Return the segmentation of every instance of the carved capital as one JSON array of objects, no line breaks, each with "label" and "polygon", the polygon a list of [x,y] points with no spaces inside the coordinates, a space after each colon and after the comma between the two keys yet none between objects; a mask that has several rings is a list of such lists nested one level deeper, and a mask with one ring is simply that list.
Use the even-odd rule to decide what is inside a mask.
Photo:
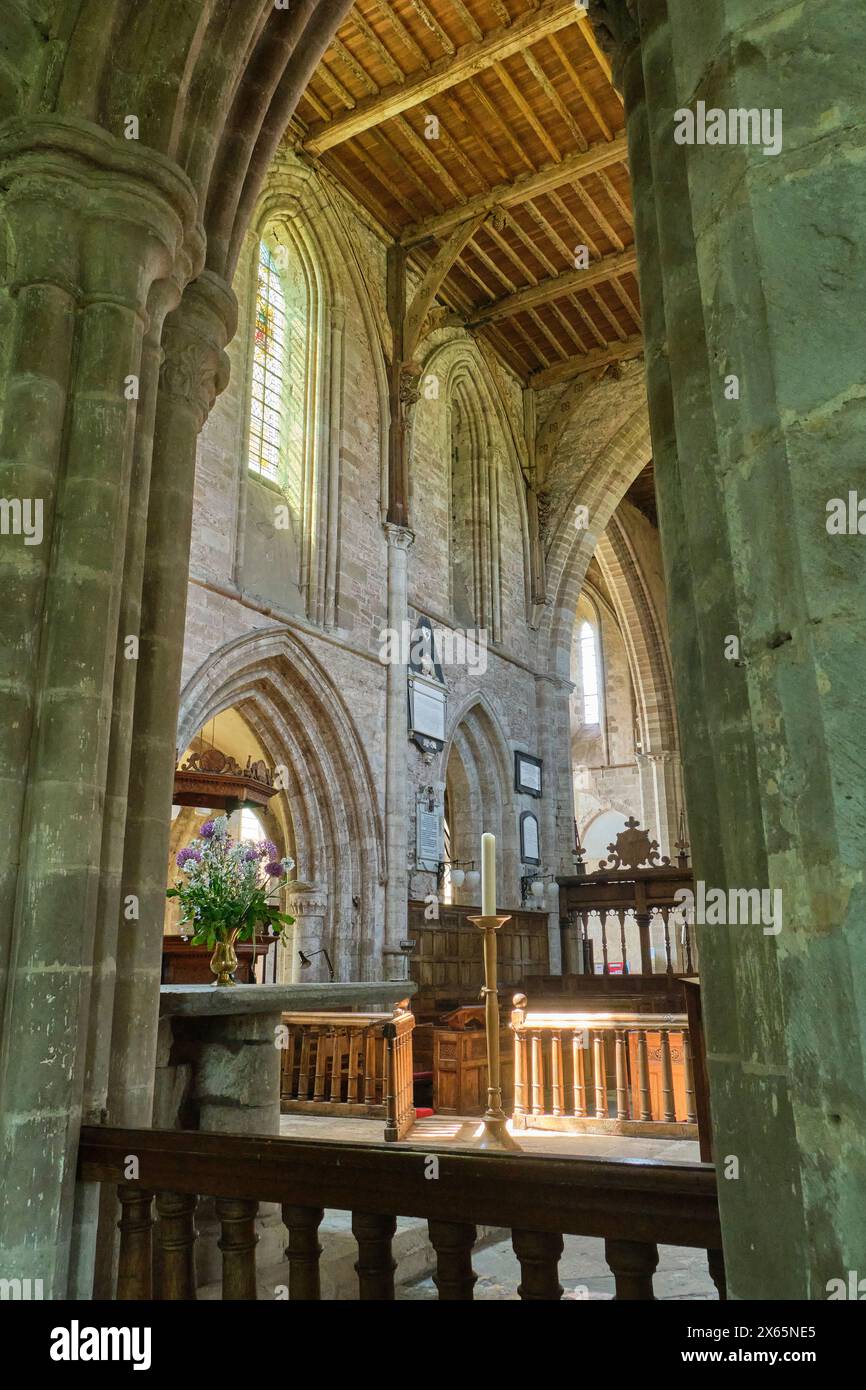
[{"label": "carved capital", "polygon": [[299,920],[312,917],[323,917],[328,911],[328,891],[323,885],[297,881],[289,884],[286,890],[286,912]]},{"label": "carved capital", "polygon": [[389,545],[399,550],[408,551],[415,539],[414,532],[408,528],[395,523],[387,522],[384,527]]},{"label": "carved capital", "polygon": [[206,270],[186,290],[178,307],[166,320],[163,342],[163,359],[160,371],[160,390],[167,395],[190,404],[202,427],[218,394],[225,389],[229,378],[229,360],[223,348],[235,332],[237,323],[237,304],[234,294],[224,282]]}]

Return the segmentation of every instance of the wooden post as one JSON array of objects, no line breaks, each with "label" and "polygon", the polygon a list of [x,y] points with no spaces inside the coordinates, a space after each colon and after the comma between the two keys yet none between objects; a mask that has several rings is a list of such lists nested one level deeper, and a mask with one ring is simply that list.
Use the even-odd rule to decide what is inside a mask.
[{"label": "wooden post", "polygon": [[638,1032],[637,1050],[638,1054],[638,1072],[640,1105],[639,1116],[640,1120],[646,1122],[652,1120],[651,1099],[650,1095],[647,1038],[646,1030],[641,1028]]},{"label": "wooden post", "polygon": [[615,1041],[616,1086],[617,1102],[617,1119],[621,1121],[628,1119],[627,1072],[625,1046],[625,1035],[623,1029],[616,1029]]},{"label": "wooden post", "polygon": [[437,1256],[437,1266],[433,1279],[440,1301],[471,1301],[477,1277],[472,1270],[471,1256],[477,1233],[475,1225],[430,1220],[428,1224],[430,1239]]},{"label": "wooden post", "polygon": [[255,1252],[258,1236],[255,1230],[255,1221],[259,1202],[250,1199],[216,1198],[215,1203],[215,1212],[221,1224],[221,1235],[218,1246],[222,1253],[222,1298],[227,1301],[253,1301],[257,1298]]},{"label": "wooden post", "polygon": [[122,1210],[118,1225],[120,1241],[116,1294],[117,1301],[136,1300],[150,1300],[152,1296],[152,1263],[153,1193],[121,1184],[117,1190]]},{"label": "wooden post", "polygon": [[606,1260],[615,1278],[616,1290],[616,1300],[654,1300],[653,1276],[658,1264],[658,1252],[656,1244],[614,1239],[605,1239]]},{"label": "wooden post", "polygon": [[685,1072],[686,1105],[687,1111],[686,1119],[688,1123],[696,1123],[695,1089],[691,1042],[690,1035],[688,1029],[684,1029],[682,1035]]},{"label": "wooden post", "polygon": [[665,1122],[674,1122],[675,1116],[671,1052],[670,1047],[670,1036],[667,1028],[662,1028],[660,1034],[660,1043],[662,1074],[662,1093],[663,1115]]},{"label": "wooden post", "polygon": [[352,1212],[352,1230],[358,1245],[359,1253],[355,1268],[358,1275],[360,1300],[389,1301],[394,1300],[394,1273],[396,1266],[392,1256],[391,1245],[396,1228],[396,1218],[392,1216]]},{"label": "wooden post", "polygon": [[282,1209],[282,1220],[288,1231],[288,1243],[285,1252],[290,1267],[289,1282],[289,1301],[318,1301],[321,1297],[319,1261],[322,1249],[318,1241],[318,1229],[324,1214],[324,1209],[283,1204]]},{"label": "wooden post", "polygon": [[585,1117],[587,1113],[586,1096],[584,1045],[585,1035],[583,1030],[575,1029],[572,1034],[572,1053],[574,1112],[575,1117]]},{"label": "wooden post", "polygon": [[196,1299],[195,1272],[193,1250],[196,1237],[194,1215],[197,1198],[193,1195],[170,1193],[157,1193],[156,1206],[158,1220],[156,1230],[159,1259],[157,1263],[158,1277],[157,1299],[169,1301],[187,1301]]},{"label": "wooden post", "polygon": [[551,1033],[551,1072],[552,1112],[554,1116],[562,1116],[564,1109],[563,1076],[561,1033],[557,1030]]},{"label": "wooden post", "polygon": [[593,1030],[593,1073],[595,1105],[595,1115],[599,1118],[607,1118],[607,1111],[606,1079],[604,1053],[604,1036],[601,1030]]},{"label": "wooden post", "polygon": [[563,1239],[561,1234],[520,1230],[512,1230],[512,1245],[521,1266],[521,1282],[518,1288],[518,1294],[522,1300],[534,1300],[557,1301],[561,1298],[563,1290],[558,1278],[558,1263],[563,1251]]}]

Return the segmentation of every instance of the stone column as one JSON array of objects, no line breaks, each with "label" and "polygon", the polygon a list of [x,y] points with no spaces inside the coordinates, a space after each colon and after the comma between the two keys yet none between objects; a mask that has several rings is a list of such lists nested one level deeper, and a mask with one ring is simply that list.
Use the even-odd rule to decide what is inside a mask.
[{"label": "stone column", "polygon": [[[862,918],[863,792],[850,751],[850,709],[862,684],[863,541],[826,533],[827,501],[866,484],[861,442],[864,409],[858,375],[866,329],[846,308],[862,300],[866,271],[850,249],[860,244],[857,153],[864,140],[857,60],[866,32],[866,16],[837,0],[816,10],[771,0],[754,19],[725,0],[709,0],[699,26],[685,0],[638,0],[641,50],[623,26],[618,68],[624,74],[661,529],[672,615],[671,632],[696,878],[721,888],[778,889],[783,897],[782,931],[765,935],[761,924],[699,929],[715,1145],[718,1162],[737,1157],[740,1177],[719,1184],[726,1262],[731,1297],[825,1298],[828,1279],[845,1276],[866,1244],[864,1179],[850,1161],[866,1122],[866,1036],[857,1003],[858,935]],[[702,101],[712,108],[781,112],[784,142],[775,155],[752,143],[677,145],[674,113]],[[828,114],[821,77],[827,52],[834,55],[834,99]],[[626,7],[609,0],[603,8],[627,21]],[[726,654],[728,636],[740,641],[740,657]]]},{"label": "stone column", "polygon": [[675,859],[676,855],[674,844],[677,838],[680,807],[682,803],[680,794],[681,776],[680,762],[678,753],[666,750],[660,752],[636,754],[638,768],[641,800],[641,824],[649,830],[651,837],[658,841],[660,853]]},{"label": "stone column", "polygon": [[139,921],[122,929],[119,941],[108,1112],[112,1124],[149,1124],[154,1070],[170,818],[186,604],[197,438],[216,396],[228,382],[228,361],[223,348],[236,330],[236,302],[232,290],[208,271],[187,287],[181,303],[167,319],[155,425],[150,509],[148,514],[141,621],[141,652],[135,696],[135,715],[130,767],[129,802],[123,869],[123,892],[138,897]]},{"label": "stone column", "polygon": [[[384,979],[408,979],[408,961],[398,942],[406,935],[408,907],[409,806],[408,801],[408,724],[407,665],[400,660],[388,664],[386,679],[386,769],[385,822],[387,873],[384,940],[380,942],[381,966],[374,952],[372,964],[374,969],[380,968]],[[401,635],[403,623],[408,620],[408,552],[415,535],[404,526],[386,523],[385,527],[388,543],[388,626],[394,632]],[[401,643],[397,647],[402,658]]]},{"label": "stone column", "polygon": [[327,964],[322,956],[316,956],[308,968],[302,968],[299,952],[303,951],[308,956],[324,947],[328,949],[333,961],[333,953],[326,938],[327,932],[328,892],[324,885],[294,881],[287,887],[285,911],[296,919],[292,932],[292,945],[289,951],[281,950],[279,958],[279,983],[310,983],[328,980]]},{"label": "stone column", "polygon": [[2,728],[0,820],[0,934],[5,985],[1,1055],[3,1197],[0,1203],[0,1240],[11,1275],[42,1278],[47,1297],[59,1297],[66,1288],[78,1126],[80,1121],[102,856],[123,813],[110,794],[114,700],[128,703],[129,682],[115,679],[123,648],[127,584],[135,584],[124,553],[136,514],[130,512],[137,411],[127,391],[129,377],[142,377],[145,333],[157,283],[190,271],[183,244],[194,245],[194,198],[186,177],[164,157],[129,146],[84,123],[41,117],[7,126],[0,142],[0,174],[11,257],[7,273],[13,307],[0,444],[3,495],[42,503],[42,543],[26,547],[19,535],[2,536],[3,633],[0,718]]}]

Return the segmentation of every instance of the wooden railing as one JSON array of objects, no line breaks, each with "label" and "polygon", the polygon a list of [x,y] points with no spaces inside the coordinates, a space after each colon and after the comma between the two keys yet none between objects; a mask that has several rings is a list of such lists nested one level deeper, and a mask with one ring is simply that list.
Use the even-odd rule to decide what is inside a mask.
[{"label": "wooden railing", "polygon": [[285,1032],[281,1069],[280,1105],[282,1113],[309,1112],[327,1115],[385,1118],[385,1140],[401,1140],[414,1124],[412,1048],[413,1013],[398,1008],[394,1013],[344,1013],[334,1012],[286,1013],[281,1017]]},{"label": "wooden railing", "polygon": [[694,1073],[686,1014],[588,1013],[527,1012],[525,995],[516,995],[511,1020],[514,1037],[514,1125],[520,1127],[686,1138],[698,1138]]},{"label": "wooden railing", "polygon": [[[120,1299],[195,1299],[194,1257],[196,1200],[201,1194],[213,1198],[222,1233],[223,1298],[256,1298],[255,1221],[258,1201],[279,1203],[287,1230],[288,1298],[299,1301],[320,1298],[318,1229],[325,1208],[350,1211],[358,1247],[357,1274],[361,1300],[393,1300],[395,1267],[391,1246],[398,1216],[426,1219],[438,1266],[434,1278],[440,1299],[471,1300],[475,1281],[471,1260],[477,1225],[508,1230],[521,1270],[520,1298],[530,1300],[560,1299],[558,1268],[564,1234],[602,1238],[619,1299],[652,1299],[659,1244],[704,1248],[721,1298],[725,1296],[715,1172],[712,1165],[556,1158],[450,1149],[435,1154],[439,1172],[430,1180],[430,1148],[305,1141],[177,1131],[129,1130],[85,1126],[81,1132],[78,1176],[83,1182],[116,1183],[120,1204],[120,1249],[116,1296]],[[136,1180],[125,1180],[131,1153],[139,1160]]]}]

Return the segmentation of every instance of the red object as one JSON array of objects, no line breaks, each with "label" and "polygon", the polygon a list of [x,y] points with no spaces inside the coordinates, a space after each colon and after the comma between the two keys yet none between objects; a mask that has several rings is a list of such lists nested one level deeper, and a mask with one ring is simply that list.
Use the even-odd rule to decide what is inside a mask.
[{"label": "red object", "polygon": [[436,1112],[431,1108],[415,1107],[415,1115],[416,1121],[424,1118],[428,1118],[433,1116]]}]

